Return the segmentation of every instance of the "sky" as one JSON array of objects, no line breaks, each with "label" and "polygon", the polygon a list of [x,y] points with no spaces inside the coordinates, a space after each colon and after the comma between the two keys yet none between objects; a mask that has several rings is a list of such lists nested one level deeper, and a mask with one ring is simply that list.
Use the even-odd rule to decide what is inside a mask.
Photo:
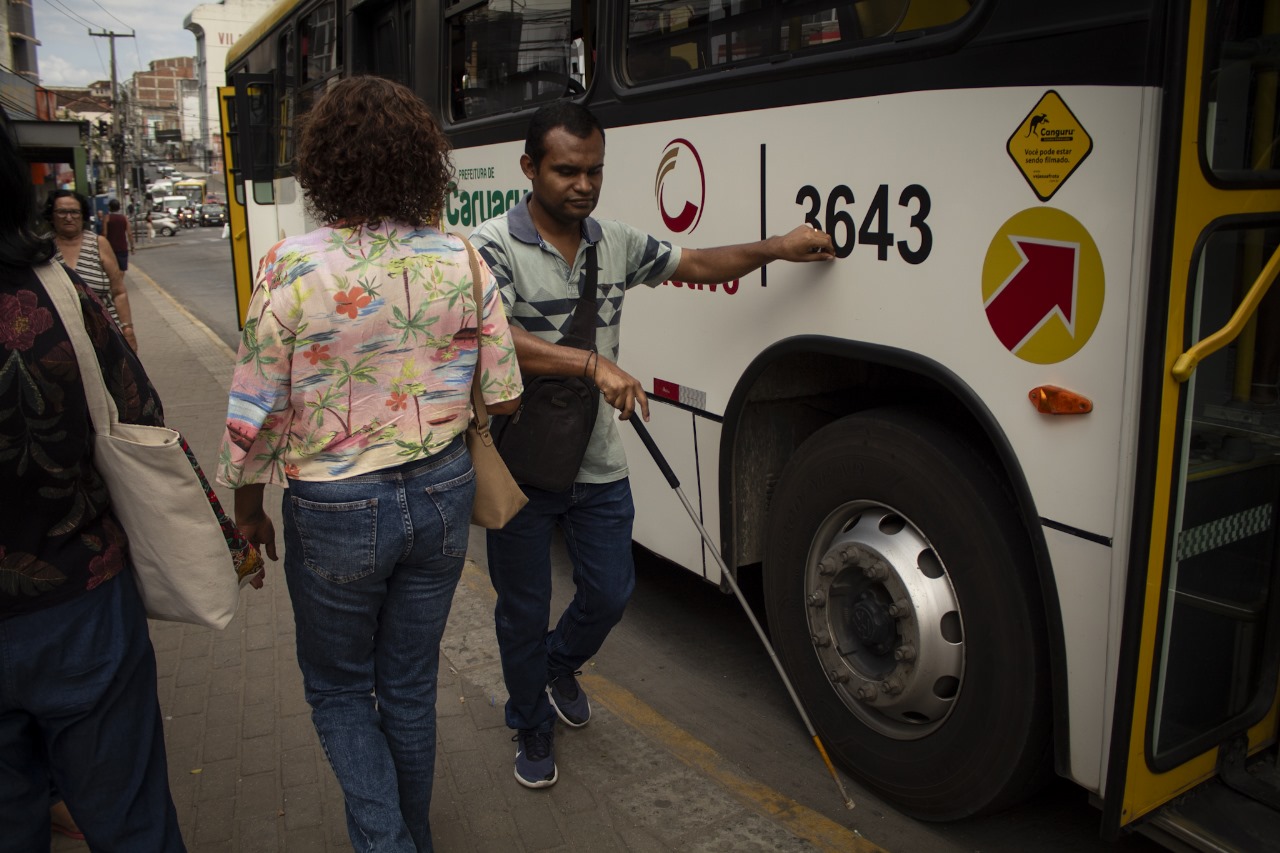
[{"label": "sky", "polygon": [[181,56],[194,56],[196,52],[195,35],[183,27],[183,20],[194,8],[206,0],[47,0],[33,0],[36,37],[41,43],[37,51],[40,84],[46,86],[86,86],[93,81],[110,79],[110,39],[90,36],[88,32],[136,33],[136,38],[115,38],[118,81],[126,81],[133,72],[146,69],[152,60]]}]

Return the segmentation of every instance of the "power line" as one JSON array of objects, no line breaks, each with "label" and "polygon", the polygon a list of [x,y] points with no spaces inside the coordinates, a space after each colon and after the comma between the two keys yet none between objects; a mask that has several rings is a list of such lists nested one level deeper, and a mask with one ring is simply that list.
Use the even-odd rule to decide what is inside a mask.
[{"label": "power line", "polygon": [[129,26],[132,31],[133,27],[122,20],[104,6],[97,0],[93,0],[91,1],[114,19],[125,26]]},{"label": "power line", "polygon": [[98,48],[96,42],[92,42],[96,55],[99,60],[99,64],[103,71],[105,76],[109,75],[106,65]]},{"label": "power line", "polygon": [[62,4],[59,0],[46,0],[50,7],[59,12],[70,19],[74,22],[85,26],[92,27],[98,26],[86,18]]}]

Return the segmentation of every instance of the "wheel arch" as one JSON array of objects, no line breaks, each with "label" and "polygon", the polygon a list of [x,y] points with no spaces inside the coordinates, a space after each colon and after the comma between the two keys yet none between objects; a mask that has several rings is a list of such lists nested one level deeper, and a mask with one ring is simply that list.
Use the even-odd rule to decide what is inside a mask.
[{"label": "wheel arch", "polygon": [[889,405],[906,406],[948,425],[981,451],[1004,479],[1031,545],[1042,602],[1051,668],[1055,769],[1064,776],[1070,743],[1065,639],[1060,605],[1047,545],[1031,491],[1007,436],[978,395],[950,369],[917,353],[886,346],[824,336],[799,336],[781,340],[762,351],[745,369],[728,400],[722,425],[719,454],[721,546],[726,565],[736,572],[762,563],[768,508],[776,482],[791,455],[811,435],[829,423],[856,412]]}]

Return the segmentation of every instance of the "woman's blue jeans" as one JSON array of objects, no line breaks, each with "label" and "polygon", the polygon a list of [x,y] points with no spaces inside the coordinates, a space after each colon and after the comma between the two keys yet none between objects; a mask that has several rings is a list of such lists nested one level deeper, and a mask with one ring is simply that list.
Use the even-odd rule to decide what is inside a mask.
[{"label": "woman's blue jeans", "polygon": [[[632,539],[634,507],[628,479],[602,484],[576,483],[566,492],[551,492],[524,486],[529,502],[503,529],[487,531],[487,554],[491,581],[497,593],[495,624],[507,691],[506,722],[511,729],[548,730],[556,719],[544,690],[549,679],[575,672],[600,649],[612,628],[619,622],[635,584]],[[562,531],[572,565],[575,595],[552,631],[548,631],[552,589],[550,549],[555,526]]]},{"label": "woman's blue jeans", "polygon": [[435,706],[440,642],[466,553],[475,474],[461,437],[445,450],[428,459],[392,469],[331,482],[291,481],[284,499],[285,571],[294,611],[298,660],[318,736],[344,793],[349,837],[356,851],[431,851],[429,816],[436,742]]},{"label": "woman's blue jeans", "polygon": [[0,852],[15,853],[50,849],[49,799],[51,778],[94,851],[185,851],[170,793],[156,678],[156,664],[145,615],[131,567],[92,590],[49,608],[0,621]]}]

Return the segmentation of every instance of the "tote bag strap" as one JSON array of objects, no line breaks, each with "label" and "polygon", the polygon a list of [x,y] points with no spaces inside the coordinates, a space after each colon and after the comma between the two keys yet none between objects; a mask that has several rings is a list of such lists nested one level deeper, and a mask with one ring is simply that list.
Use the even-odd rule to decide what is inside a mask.
[{"label": "tote bag strap", "polygon": [[467,238],[457,234],[462,241],[468,253],[472,278],[475,303],[475,318],[477,338],[477,359],[471,388],[474,416],[478,427],[482,433],[488,430],[489,423],[487,409],[483,396],[481,386],[480,358],[482,345],[482,330],[483,291],[481,283],[480,267],[476,251]]},{"label": "tote bag strap", "polygon": [[107,390],[95,349],[85,329],[79,293],[61,264],[49,262],[34,268],[68,333],[79,367],[85,395],[95,432],[102,434],[109,434],[113,425],[118,422],[118,412],[114,401]]}]

